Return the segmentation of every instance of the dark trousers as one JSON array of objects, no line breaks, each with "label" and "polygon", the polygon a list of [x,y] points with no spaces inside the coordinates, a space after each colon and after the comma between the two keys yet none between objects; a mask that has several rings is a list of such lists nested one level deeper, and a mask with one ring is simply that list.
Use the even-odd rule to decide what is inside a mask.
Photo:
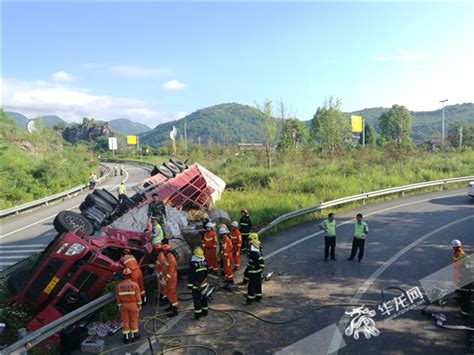
[{"label": "dark trousers", "polygon": [[241,252],[246,252],[248,248],[248,239],[249,233],[242,233],[242,239]]},{"label": "dark trousers", "polygon": [[331,253],[331,259],[335,259],[335,254],[336,240],[336,236],[332,236],[332,237],[325,236],[325,247],[324,258],[327,260],[329,256],[329,249],[331,249],[330,255]]},{"label": "dark trousers", "polygon": [[247,295],[247,300],[253,301],[252,300],[256,299],[258,300],[262,298],[262,289],[261,272],[257,273],[248,273],[249,279]]},{"label": "dark trousers", "polygon": [[208,302],[207,297],[202,295],[200,289],[198,288],[194,288],[193,286],[192,292],[194,307],[194,313],[197,314],[202,313],[203,310],[206,311],[208,310]]},{"label": "dark trousers", "polygon": [[358,259],[361,260],[362,260],[364,253],[365,239],[358,238],[354,237],[353,239],[352,248],[351,252],[350,259],[353,259],[355,257],[357,250],[358,248],[359,250]]}]

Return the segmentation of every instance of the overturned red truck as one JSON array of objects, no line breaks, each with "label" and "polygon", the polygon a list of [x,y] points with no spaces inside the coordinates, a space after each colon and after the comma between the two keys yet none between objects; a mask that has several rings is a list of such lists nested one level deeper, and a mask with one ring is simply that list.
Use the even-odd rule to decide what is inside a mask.
[{"label": "overturned red truck", "polygon": [[58,233],[54,239],[33,263],[14,272],[6,282],[11,296],[9,303],[28,304],[39,312],[28,324],[28,330],[33,331],[92,300],[100,294],[106,284],[115,278],[122,267],[119,261],[125,249],[129,249],[143,267],[153,262],[150,258],[152,248],[143,232],[147,219],[148,204],[152,201],[152,195],[156,193],[167,206],[167,212],[178,217],[165,219],[165,231],[169,237],[169,242],[176,251],[179,269],[187,268],[191,254],[191,247],[180,235],[180,229],[188,223],[179,211],[194,209],[209,209],[225,187],[224,181],[198,164],[193,164],[189,167],[179,160],[171,159],[162,166],[155,167],[150,178],[135,188],[136,193],[127,200],[121,203],[106,190],[96,190],[88,195],[80,207],[81,213],[62,211],[55,217],[54,226]]}]

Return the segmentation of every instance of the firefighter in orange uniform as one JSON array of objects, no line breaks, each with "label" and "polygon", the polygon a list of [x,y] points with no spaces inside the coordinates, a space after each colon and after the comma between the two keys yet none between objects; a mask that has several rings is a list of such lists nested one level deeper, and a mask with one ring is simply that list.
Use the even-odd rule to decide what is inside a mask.
[{"label": "firefighter in orange uniform", "polygon": [[240,257],[242,241],[242,237],[241,233],[238,229],[239,225],[237,221],[233,221],[231,224],[231,230],[230,234],[233,247],[233,254],[234,270],[239,270],[240,266]]},{"label": "firefighter in orange uniform", "polygon": [[217,257],[217,236],[214,230],[215,224],[209,221],[206,225],[206,231],[203,236],[202,243],[206,260],[208,265],[209,271],[215,274],[219,273],[219,267]]},{"label": "firefighter in orange uniform", "polygon": [[226,288],[232,288],[232,284],[234,283],[233,278],[232,266],[233,262],[232,261],[233,257],[232,250],[233,252],[233,247],[231,239],[229,237],[229,232],[226,226],[219,228],[219,233],[221,236],[221,258],[223,266],[224,276],[224,281],[226,284]]},{"label": "firefighter in orange uniform", "polygon": [[137,283],[131,280],[132,272],[129,268],[125,268],[122,273],[124,280],[119,283],[116,287],[116,299],[120,312],[122,325],[123,341],[125,343],[133,342],[139,339],[140,337],[138,326],[139,312],[142,302],[141,300],[140,289]]},{"label": "firefighter in orange uniform", "polygon": [[131,253],[130,249],[124,249],[124,254],[119,261],[124,267],[129,268],[132,272],[131,279],[139,285],[143,302],[145,305],[147,301],[146,297],[146,293],[144,285],[144,279],[143,274],[139,265],[135,257]]},{"label": "firefighter in orange uniform", "polygon": [[159,290],[159,306],[163,306],[168,304],[167,299],[166,281],[165,268],[165,259],[161,244],[155,244],[154,249],[157,254],[156,259],[155,269],[157,273],[157,290]]},{"label": "firefighter in orange uniform", "polygon": [[176,291],[177,283],[177,265],[176,260],[172,252],[172,248],[167,244],[163,244],[162,248],[165,258],[165,262],[166,270],[165,268],[167,296],[170,307],[164,310],[171,313],[167,314],[171,317],[178,315],[178,303]]}]

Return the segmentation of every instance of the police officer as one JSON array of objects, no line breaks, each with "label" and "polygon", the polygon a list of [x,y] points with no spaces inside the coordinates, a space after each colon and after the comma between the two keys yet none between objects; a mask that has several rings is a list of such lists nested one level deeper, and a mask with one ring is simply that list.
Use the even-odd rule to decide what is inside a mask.
[{"label": "police officer", "polygon": [[123,181],[118,185],[117,189],[118,197],[120,203],[122,203],[123,199],[127,197],[126,194],[126,188]]},{"label": "police officer", "polygon": [[208,300],[205,294],[202,293],[208,288],[207,277],[208,271],[208,267],[204,255],[203,251],[200,247],[196,247],[193,252],[193,256],[190,263],[190,269],[188,275],[188,286],[192,291],[193,300],[194,306],[194,313],[195,319],[199,319],[203,316],[206,316],[208,313]]},{"label": "police officer", "polygon": [[329,256],[329,251],[330,249],[331,259],[332,260],[336,261],[335,255],[336,239],[336,222],[334,218],[334,213],[329,213],[327,219],[322,222],[318,227],[322,229],[326,232],[325,239],[325,244],[324,261],[327,261]]},{"label": "police officer", "polygon": [[354,232],[354,236],[352,245],[351,256],[346,260],[353,260],[358,249],[359,250],[358,259],[359,263],[362,259],[364,254],[365,241],[366,237],[369,231],[368,224],[363,220],[363,215],[359,213],[356,216],[356,220]]}]

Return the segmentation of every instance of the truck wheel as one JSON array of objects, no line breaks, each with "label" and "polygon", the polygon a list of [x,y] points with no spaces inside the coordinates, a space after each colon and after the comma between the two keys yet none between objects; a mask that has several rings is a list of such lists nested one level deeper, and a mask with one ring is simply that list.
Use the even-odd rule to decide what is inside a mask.
[{"label": "truck wheel", "polygon": [[170,179],[174,177],[174,176],[173,172],[166,167],[164,166],[161,166],[157,167],[158,171],[164,176]]},{"label": "truck wheel", "polygon": [[153,176],[159,173],[158,167],[155,165],[153,169],[151,170],[150,175]]},{"label": "truck wheel", "polygon": [[173,163],[171,162],[165,162],[163,165],[166,167],[176,175],[180,173],[181,172],[180,168]]},{"label": "truck wheel", "polygon": [[183,171],[187,169],[188,168],[186,164],[179,160],[174,158],[172,158],[171,157],[170,162],[174,164]]},{"label": "truck wheel", "polygon": [[87,235],[91,235],[94,233],[94,229],[92,225],[86,218],[79,214],[71,211],[60,211],[54,220],[53,224],[55,228],[58,233],[64,233],[68,231],[75,231],[79,230],[83,231]]},{"label": "truck wheel", "polygon": [[92,194],[91,192],[90,194],[86,196],[85,202],[87,206],[91,207],[95,207],[109,214],[113,212],[114,208],[107,202],[102,199],[97,195]]},{"label": "truck wheel", "polygon": [[119,203],[119,200],[112,194],[107,190],[105,189],[96,189],[93,193],[98,196],[103,200],[110,204],[111,206],[115,208]]}]

